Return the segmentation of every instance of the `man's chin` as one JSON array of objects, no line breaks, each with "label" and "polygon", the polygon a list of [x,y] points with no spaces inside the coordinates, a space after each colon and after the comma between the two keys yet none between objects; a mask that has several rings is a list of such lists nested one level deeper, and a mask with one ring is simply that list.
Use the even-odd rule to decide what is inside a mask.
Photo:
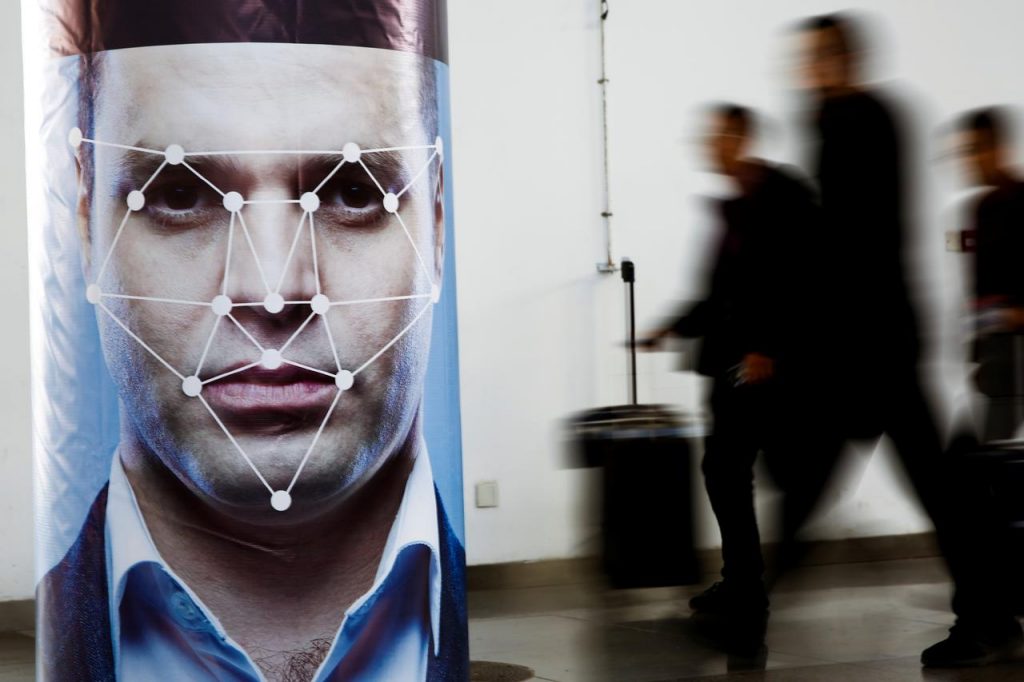
[{"label": "man's chin", "polygon": [[[233,456],[238,460],[225,467],[223,460],[213,467],[202,467],[182,474],[180,478],[192,492],[213,508],[233,516],[263,513],[268,510],[278,514],[293,515],[302,508],[308,511],[331,507],[343,500],[349,490],[358,487],[351,466],[336,456],[327,461],[318,444],[306,457],[310,439],[303,439],[304,448],[294,448],[288,436],[274,440],[283,444],[280,450],[250,449],[244,458],[237,448],[218,456]],[[245,441],[239,441],[240,447],[245,448]],[[281,491],[287,492],[287,497],[280,495]]]},{"label": "man's chin", "polygon": [[[273,526],[285,526],[305,522],[324,515],[337,507],[346,496],[345,489],[339,489],[337,478],[328,487],[327,482],[308,481],[304,484],[298,483],[289,491],[289,480],[271,477],[266,479],[273,492],[256,479],[255,485],[248,480],[216,485],[204,485],[193,490],[199,500],[217,514],[245,524]],[[250,470],[248,478],[255,478]]]}]

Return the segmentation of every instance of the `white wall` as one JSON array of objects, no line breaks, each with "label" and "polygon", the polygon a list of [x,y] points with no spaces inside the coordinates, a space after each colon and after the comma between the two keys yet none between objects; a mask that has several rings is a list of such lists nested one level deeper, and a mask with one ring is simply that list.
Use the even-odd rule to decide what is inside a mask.
[{"label": "white wall", "polygon": [[[602,256],[601,210],[600,101],[596,82],[600,69],[594,2],[507,3],[464,0],[449,3],[452,74],[455,208],[459,286],[460,350],[463,396],[464,475],[467,488],[467,546],[474,563],[575,555],[590,549],[580,509],[583,474],[560,469],[560,416],[617,397],[606,389],[607,346],[622,312],[608,305],[621,290],[616,282],[596,277],[595,264]],[[472,485],[481,480],[499,481],[500,507],[488,510],[473,509]]]},{"label": "white wall", "polygon": [[0,600],[29,598],[33,592],[33,551],[28,344],[28,307],[24,124],[22,93],[22,65],[19,2],[0,3],[0,82],[5,95],[0,101],[0,226],[0,289],[3,293],[4,309],[3,333],[0,337],[0,444]]}]

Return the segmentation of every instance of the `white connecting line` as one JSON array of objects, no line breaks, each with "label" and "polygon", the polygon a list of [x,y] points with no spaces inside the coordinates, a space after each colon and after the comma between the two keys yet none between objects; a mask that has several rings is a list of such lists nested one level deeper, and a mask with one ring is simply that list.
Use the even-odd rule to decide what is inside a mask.
[{"label": "white connecting line", "polygon": [[[95,279],[87,288],[86,297],[142,348],[181,381],[183,394],[199,401],[271,496],[271,506],[278,511],[286,511],[292,504],[292,491],[309,460],[343,394],[353,386],[356,378],[404,337],[439,300],[440,290],[399,210],[401,197],[420,179],[436,159],[443,164],[443,146],[440,137],[433,144],[362,149],[354,143],[346,144],[342,150],[221,150],[188,152],[178,145],[171,145],[163,151],[84,138],[76,127],[69,134],[69,142],[76,150],[82,143],[150,154],[162,159],[158,167],[140,188],[129,193],[126,199],[128,209],[119,224]],[[100,284],[132,215],[144,209],[146,201],[145,192],[167,166],[183,166],[219,195],[230,214],[227,232],[227,248],[219,294],[209,302],[165,297],[104,292]],[[360,165],[379,192],[384,210],[394,216],[412,248],[423,276],[430,285],[430,292],[393,296],[332,301],[323,294],[317,250],[317,229],[314,216],[320,205],[318,193],[345,164]],[[333,378],[337,391],[287,487],[276,491],[201,393],[205,386],[257,367],[273,370],[288,365]],[[328,155],[342,158],[312,192],[307,192],[297,199],[246,200],[238,192],[225,192],[188,162],[186,158],[249,155]],[[193,373],[187,375],[177,369],[141,338],[106,304],[106,300],[134,301],[183,306],[205,307],[213,313],[214,321]],[[357,368],[350,370],[343,367],[327,316],[331,308],[422,299],[428,301],[393,338]],[[244,207],[259,204],[298,204],[303,211],[276,284],[272,287],[242,212]],[[267,348],[232,314],[235,308],[263,308],[273,316],[279,313],[288,305],[308,305],[312,310],[280,348]],[[199,378],[224,317],[260,352],[260,359],[205,379]],[[430,155],[425,164],[399,192],[393,193],[386,190],[361,158],[366,154],[430,150]],[[240,228],[266,294],[262,301],[234,302],[228,296],[229,280],[236,227]],[[331,372],[304,364],[283,355],[317,316],[321,319],[337,371]],[[316,294],[309,300],[284,300],[281,291],[303,232],[308,229]]]}]

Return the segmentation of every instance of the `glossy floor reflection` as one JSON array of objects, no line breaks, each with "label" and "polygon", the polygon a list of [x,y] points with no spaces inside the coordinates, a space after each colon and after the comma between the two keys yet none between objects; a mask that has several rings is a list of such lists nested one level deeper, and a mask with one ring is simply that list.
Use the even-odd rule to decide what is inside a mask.
[{"label": "glossy floor reflection", "polygon": [[773,600],[764,660],[731,660],[694,626],[686,602],[699,587],[606,592],[591,584],[471,593],[471,655],[476,659],[513,662],[534,668],[538,679],[559,682],[667,682],[679,680],[860,681],[889,682],[923,680],[942,682],[1024,680],[1024,662],[972,670],[924,672],[918,663],[920,650],[944,637],[953,619],[948,610],[950,587],[938,560],[912,560],[804,568],[780,587]]}]

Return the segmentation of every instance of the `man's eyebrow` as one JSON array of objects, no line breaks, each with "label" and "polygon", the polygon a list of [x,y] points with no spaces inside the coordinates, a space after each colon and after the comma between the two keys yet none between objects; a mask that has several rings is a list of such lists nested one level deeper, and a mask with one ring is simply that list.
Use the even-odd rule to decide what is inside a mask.
[{"label": "man's eyebrow", "polygon": [[[398,192],[411,177],[410,169],[404,160],[400,150],[371,150],[361,153],[359,160],[353,163],[342,163],[345,159],[343,151],[327,150],[295,151],[251,150],[192,152],[186,151],[184,160],[179,167],[199,172],[202,176],[211,175],[222,177],[245,172],[246,157],[279,157],[284,163],[290,157],[295,165],[305,173],[320,174],[322,179],[346,166],[359,165],[381,186],[382,191],[393,190]],[[172,165],[166,163],[163,152],[148,151],[139,148],[126,150],[117,161],[118,169],[140,184],[146,181],[144,177],[147,172],[155,174],[159,167],[163,173]],[[386,187],[400,183],[402,187]]]},{"label": "man's eyebrow", "polygon": [[391,151],[362,153],[358,161],[342,163],[345,159],[342,153],[314,153],[301,155],[300,167],[312,177],[319,175],[316,186],[326,182],[338,172],[354,166],[360,166],[383,192],[391,190],[397,192],[402,187],[392,187],[407,182],[410,174],[407,165],[398,153]]},{"label": "man's eyebrow", "polygon": [[190,170],[194,173],[201,169],[206,173],[212,173],[222,177],[228,175],[239,172],[239,167],[235,160],[228,156],[217,156],[209,157],[201,156],[187,157],[178,166],[168,163],[163,152],[157,153],[149,152],[138,149],[131,149],[126,151],[117,159],[117,166],[121,175],[126,175],[138,183],[143,183],[143,177],[149,177],[142,186],[146,186],[162,173],[166,173],[170,169],[180,168],[186,171]]},{"label": "man's eyebrow", "polygon": [[148,170],[153,173],[160,167],[164,161],[163,154],[157,154],[146,152],[139,150],[128,150],[118,157],[116,164],[118,170],[122,174],[126,172],[135,177],[140,171]]}]

